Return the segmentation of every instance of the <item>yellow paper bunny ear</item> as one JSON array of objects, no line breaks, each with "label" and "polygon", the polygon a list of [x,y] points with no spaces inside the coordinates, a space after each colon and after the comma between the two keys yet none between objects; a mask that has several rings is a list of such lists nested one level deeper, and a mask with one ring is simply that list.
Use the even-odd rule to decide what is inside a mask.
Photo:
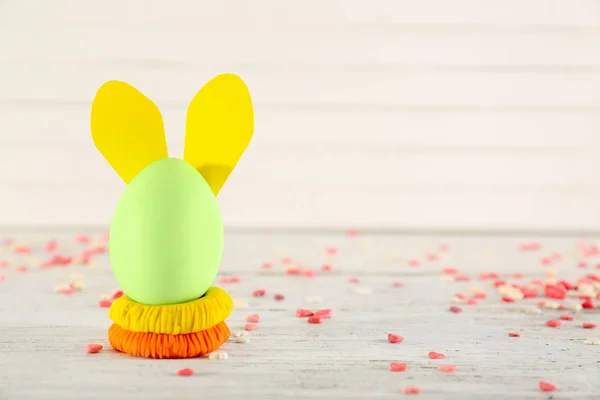
[{"label": "yellow paper bunny ear", "polygon": [[219,192],[251,140],[254,128],[254,118],[251,98],[248,89],[243,81],[237,76],[233,74],[223,74],[214,78],[203,86],[193,99],[188,107],[184,148],[184,160],[188,162],[202,174],[216,196]]},{"label": "yellow paper bunny ear", "polygon": [[129,84],[117,81],[108,81],[98,90],[92,104],[91,119],[91,129],[94,142],[99,151],[125,182],[129,183],[143,168],[155,161],[168,157],[163,120],[159,109],[151,100]]}]

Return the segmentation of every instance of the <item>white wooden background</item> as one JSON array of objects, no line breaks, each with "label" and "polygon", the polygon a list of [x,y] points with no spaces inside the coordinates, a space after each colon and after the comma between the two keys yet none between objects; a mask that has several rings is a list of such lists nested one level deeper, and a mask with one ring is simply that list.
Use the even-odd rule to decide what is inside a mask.
[{"label": "white wooden background", "polygon": [[216,0],[1,0],[0,5],[0,225],[106,225],[124,185],[96,151],[89,133],[89,107],[96,89],[107,79],[120,79],[132,83],[157,102],[163,111],[171,154],[181,156],[186,104],[202,84],[216,74],[231,70],[246,79],[255,102],[256,131],[254,140],[220,197],[226,224],[231,227],[273,226],[466,228],[489,229],[519,228],[592,230],[600,227],[600,0]]}]

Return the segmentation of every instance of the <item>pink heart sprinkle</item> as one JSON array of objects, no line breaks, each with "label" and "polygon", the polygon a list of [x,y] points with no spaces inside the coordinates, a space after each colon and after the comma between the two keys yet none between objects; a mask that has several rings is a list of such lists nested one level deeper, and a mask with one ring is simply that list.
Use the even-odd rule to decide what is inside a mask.
[{"label": "pink heart sprinkle", "polygon": [[388,337],[388,341],[391,343],[399,343],[403,341],[404,339],[402,336],[390,333],[387,337]]},{"label": "pink heart sprinkle", "polygon": [[406,371],[407,367],[407,364],[403,363],[391,363],[389,367],[390,371],[398,372],[402,372]]},{"label": "pink heart sprinkle", "polygon": [[445,354],[432,351],[428,353],[429,358],[432,359],[444,359],[446,358]]},{"label": "pink heart sprinkle", "polygon": [[451,373],[456,371],[457,367],[456,365],[442,365],[438,367],[441,372]]},{"label": "pink heart sprinkle", "polygon": [[556,390],[557,388],[556,386],[548,382],[541,381],[540,383],[539,381],[539,387],[541,391],[546,392],[551,392]]},{"label": "pink heart sprinkle", "polygon": [[257,314],[253,314],[246,317],[246,321],[252,323],[258,323],[260,320],[260,316]]}]

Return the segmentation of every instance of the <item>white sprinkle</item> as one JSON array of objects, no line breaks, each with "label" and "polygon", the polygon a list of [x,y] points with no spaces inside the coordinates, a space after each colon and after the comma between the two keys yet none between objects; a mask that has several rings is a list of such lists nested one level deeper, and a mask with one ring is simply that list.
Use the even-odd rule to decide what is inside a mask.
[{"label": "white sprinkle", "polygon": [[42,262],[39,258],[34,257],[30,257],[27,263],[32,264],[34,264],[39,266],[43,263]]},{"label": "white sprinkle", "polygon": [[55,287],[54,291],[57,293],[59,293],[69,289],[69,288],[70,287],[62,285],[64,286],[59,286]]},{"label": "white sprinkle", "polygon": [[360,287],[356,289],[356,293],[361,294],[370,294],[372,293],[372,289],[369,287]]},{"label": "white sprinkle", "polygon": [[451,303],[461,303],[464,301],[457,297],[452,297],[450,300]]},{"label": "white sprinkle", "polygon": [[578,312],[582,310],[582,305],[578,303],[572,303],[565,305],[565,309],[572,311]]},{"label": "white sprinkle", "polygon": [[234,298],[233,303],[234,308],[239,309],[245,309],[249,307],[248,303],[245,300],[241,299],[235,299]]},{"label": "white sprinkle", "polygon": [[322,298],[318,296],[309,296],[305,298],[305,301],[308,303],[314,303],[312,304],[322,303]]},{"label": "white sprinkle", "polygon": [[549,309],[558,309],[560,306],[561,305],[557,302],[548,300],[544,302],[543,307]]},{"label": "white sprinkle", "polygon": [[498,289],[499,293],[510,298],[514,300],[519,300],[523,298],[524,297],[523,293],[519,290],[510,286],[504,285],[505,286],[500,286]]},{"label": "white sprinkle", "polygon": [[223,350],[218,350],[214,352],[213,352],[208,355],[208,358],[211,360],[224,360],[228,359],[228,353]]},{"label": "white sprinkle", "polygon": [[74,290],[81,291],[85,288],[85,284],[81,281],[73,281],[71,284],[71,286]]},{"label": "white sprinkle", "polygon": [[510,290],[510,286],[506,285],[500,285],[496,287],[496,289],[500,294],[504,294],[506,291]]},{"label": "white sprinkle", "polygon": [[524,296],[522,292],[516,292],[508,294],[506,296],[513,300],[520,300],[524,298]]},{"label": "white sprinkle", "polygon": [[248,336],[248,332],[244,330],[239,330],[232,332],[232,336],[236,338],[243,336]]},{"label": "white sprinkle", "polygon": [[240,336],[236,338],[236,342],[239,343],[244,343],[244,344],[249,342],[250,340],[248,336]]},{"label": "white sprinkle", "polygon": [[70,275],[70,281],[72,282],[79,281],[83,281],[84,278],[82,274],[79,274],[75,273]]},{"label": "white sprinkle", "polygon": [[589,338],[584,341],[584,344],[589,345],[600,345],[600,338]]},{"label": "white sprinkle", "polygon": [[542,314],[542,310],[534,306],[530,306],[530,307],[523,308],[522,311],[523,312],[527,314]]},{"label": "white sprinkle", "polygon": [[470,287],[469,291],[470,290],[473,293],[482,293],[485,291],[480,287]]},{"label": "white sprinkle", "polygon": [[578,287],[579,292],[583,295],[593,295],[594,293],[594,287],[593,285],[585,284],[580,284]]},{"label": "white sprinkle", "polygon": [[440,276],[440,280],[443,281],[448,282],[452,282],[454,281],[454,277],[450,275],[446,274],[444,274]]}]

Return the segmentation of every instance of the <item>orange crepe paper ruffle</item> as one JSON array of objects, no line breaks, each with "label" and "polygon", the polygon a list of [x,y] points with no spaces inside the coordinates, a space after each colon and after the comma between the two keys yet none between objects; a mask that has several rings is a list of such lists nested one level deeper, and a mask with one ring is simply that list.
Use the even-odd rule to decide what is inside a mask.
[{"label": "orange crepe paper ruffle", "polygon": [[216,350],[230,338],[230,331],[225,322],[221,322],[211,328],[194,333],[174,335],[172,334],[158,334],[146,332],[136,332],[128,331],[116,324],[112,324],[108,332],[109,341],[112,347],[116,350],[137,357],[167,359],[180,358],[191,358],[205,355]]}]

